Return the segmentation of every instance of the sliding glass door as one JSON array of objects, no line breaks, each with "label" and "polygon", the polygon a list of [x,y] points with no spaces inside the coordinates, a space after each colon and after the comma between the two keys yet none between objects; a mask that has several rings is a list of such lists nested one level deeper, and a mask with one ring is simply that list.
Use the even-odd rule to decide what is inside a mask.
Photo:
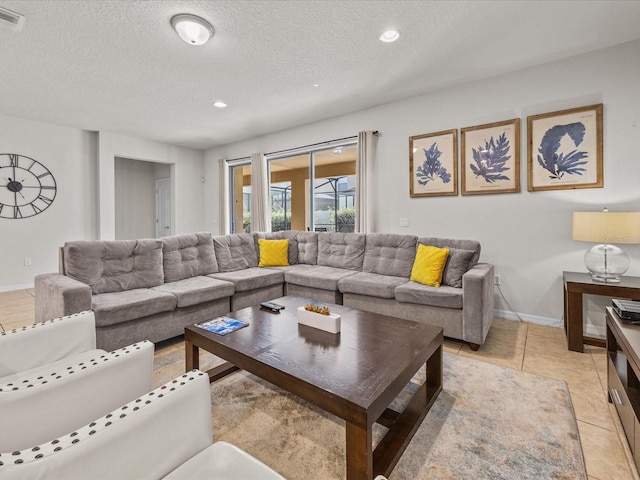
[{"label": "sliding glass door", "polygon": [[355,174],[356,146],[352,144],[337,146],[274,158],[267,157],[269,161],[271,198],[272,231],[289,229],[340,232],[353,232],[355,225]]}]

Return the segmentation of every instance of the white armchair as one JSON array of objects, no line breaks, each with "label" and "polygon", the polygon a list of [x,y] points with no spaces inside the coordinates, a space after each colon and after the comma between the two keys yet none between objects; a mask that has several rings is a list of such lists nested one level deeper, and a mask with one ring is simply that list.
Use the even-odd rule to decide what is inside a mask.
[{"label": "white armchair", "polygon": [[198,370],[193,370],[67,435],[41,445],[21,451],[0,454],[0,478],[22,479],[57,478],[68,480],[109,479],[209,479],[240,480],[252,479],[269,480],[284,480],[284,478],[245,452],[225,442],[212,443],[211,395],[208,375]]},{"label": "white armchair", "polygon": [[96,349],[95,336],[95,320],[92,312],[88,311],[47,321],[0,334],[0,452],[16,451],[48,441],[69,432],[149,391],[152,384],[154,345],[146,340],[111,352]]}]

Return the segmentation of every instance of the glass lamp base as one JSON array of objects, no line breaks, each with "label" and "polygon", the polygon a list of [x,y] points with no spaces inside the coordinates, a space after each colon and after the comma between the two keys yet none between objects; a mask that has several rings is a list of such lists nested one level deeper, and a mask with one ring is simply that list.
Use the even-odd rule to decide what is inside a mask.
[{"label": "glass lamp base", "polygon": [[630,263],[628,255],[619,248],[613,245],[605,244],[601,244],[593,247],[587,251],[584,257],[585,265],[593,280],[608,283],[619,283],[622,275],[628,270]]}]

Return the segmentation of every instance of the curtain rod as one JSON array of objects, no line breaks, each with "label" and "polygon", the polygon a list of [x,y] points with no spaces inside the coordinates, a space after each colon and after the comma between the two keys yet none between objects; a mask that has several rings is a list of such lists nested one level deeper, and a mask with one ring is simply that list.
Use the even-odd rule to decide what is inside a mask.
[{"label": "curtain rod", "polygon": [[[279,155],[280,154],[289,152],[302,150],[323,145],[329,145],[333,143],[348,140],[356,139],[359,137],[356,135],[354,136],[345,137],[328,141],[320,142],[312,144],[282,150],[273,152],[266,153],[265,156]],[[227,162],[237,161],[251,158],[251,156],[243,156],[236,158],[232,159],[228,159]],[[380,133],[376,130],[372,134],[377,136]]]}]

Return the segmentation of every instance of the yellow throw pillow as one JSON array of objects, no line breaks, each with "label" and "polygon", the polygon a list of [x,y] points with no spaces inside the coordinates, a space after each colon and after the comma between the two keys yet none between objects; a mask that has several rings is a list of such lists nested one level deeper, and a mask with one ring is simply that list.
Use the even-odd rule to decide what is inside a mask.
[{"label": "yellow throw pillow", "polygon": [[410,280],[416,282],[429,286],[435,287],[439,287],[442,280],[442,276],[449,252],[449,248],[440,248],[419,244],[412,270]]},{"label": "yellow throw pillow", "polygon": [[278,266],[289,266],[288,257],[288,247],[289,239],[275,240],[258,239],[260,258],[259,267]]}]

